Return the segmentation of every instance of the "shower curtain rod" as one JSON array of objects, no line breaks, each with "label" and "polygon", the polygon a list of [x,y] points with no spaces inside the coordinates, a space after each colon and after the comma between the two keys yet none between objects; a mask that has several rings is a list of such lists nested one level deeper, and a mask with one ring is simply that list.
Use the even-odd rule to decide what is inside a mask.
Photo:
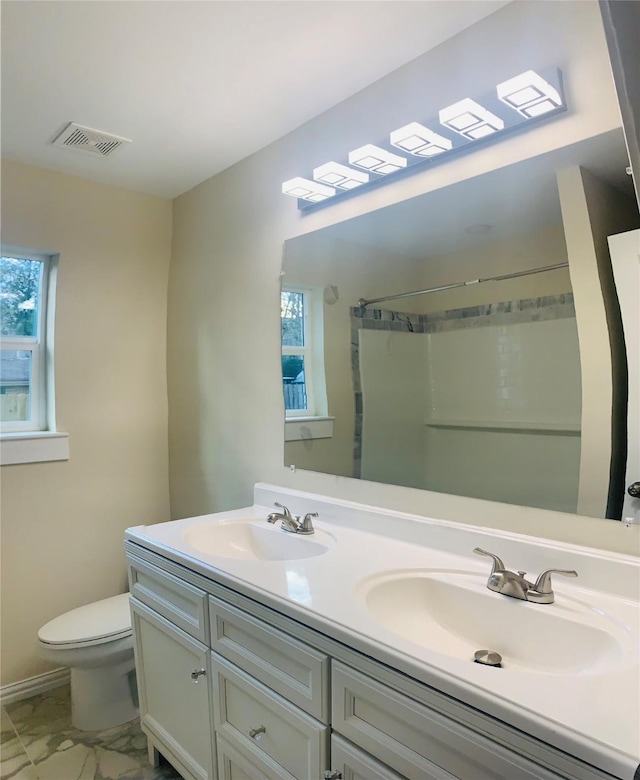
[{"label": "shower curtain rod", "polygon": [[463,282],[454,283],[446,285],[420,290],[398,294],[372,299],[359,299],[358,305],[363,308],[371,304],[377,303],[390,300],[415,296],[440,291],[492,281],[500,281],[554,270],[568,267],[569,262],[558,264],[491,277],[482,278]]}]

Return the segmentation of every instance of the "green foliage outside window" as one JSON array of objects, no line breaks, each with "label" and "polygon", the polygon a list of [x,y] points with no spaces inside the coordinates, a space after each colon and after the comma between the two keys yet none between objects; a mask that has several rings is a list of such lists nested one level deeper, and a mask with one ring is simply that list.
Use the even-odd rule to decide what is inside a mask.
[{"label": "green foliage outside window", "polygon": [[37,327],[38,299],[42,262],[9,257],[1,257],[0,262],[0,336],[36,336]]}]

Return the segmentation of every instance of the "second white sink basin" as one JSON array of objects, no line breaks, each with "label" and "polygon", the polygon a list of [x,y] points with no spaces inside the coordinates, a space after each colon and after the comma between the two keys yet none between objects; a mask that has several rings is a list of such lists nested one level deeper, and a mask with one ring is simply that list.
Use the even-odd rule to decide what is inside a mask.
[{"label": "second white sink basin", "polygon": [[386,628],[410,641],[451,657],[472,661],[477,650],[495,651],[502,656],[502,667],[523,672],[570,674],[595,674],[622,663],[630,652],[630,632],[619,622],[581,601],[564,597],[549,605],[534,604],[501,595],[486,589],[486,577],[471,573],[451,571],[397,571],[364,580],[357,589],[356,596],[374,618]]},{"label": "second white sink basin", "polygon": [[253,519],[223,519],[221,520],[207,520],[191,525],[185,529],[182,535],[185,542],[200,552],[219,557],[249,560],[278,561],[303,559],[325,554],[336,541],[329,533],[317,529],[313,535],[307,536],[286,532],[278,527]]}]

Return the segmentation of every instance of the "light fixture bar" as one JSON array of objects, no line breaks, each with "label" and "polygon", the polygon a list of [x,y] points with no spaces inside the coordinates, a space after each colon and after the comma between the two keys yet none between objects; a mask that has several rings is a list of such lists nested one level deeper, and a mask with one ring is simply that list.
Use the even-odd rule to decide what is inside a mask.
[{"label": "light fixture bar", "polygon": [[312,202],[319,202],[327,199],[335,195],[335,188],[301,177],[295,177],[282,183],[282,192],[295,197]]},{"label": "light fixture bar", "polygon": [[[395,179],[403,174],[424,169],[459,152],[472,151],[485,139],[500,138],[513,130],[535,126],[538,120],[544,121],[567,109],[562,82],[562,72],[552,67],[538,71],[528,70],[499,83],[487,94],[478,95],[477,100],[466,97],[442,108],[436,118],[425,118],[426,124],[412,121],[390,132],[388,137],[379,144],[366,144],[349,152],[339,163],[335,159],[313,168],[312,178],[296,177],[283,183],[282,192],[298,198],[298,208],[303,211],[310,210],[328,199],[343,199],[352,190],[368,189]],[[435,132],[431,127],[439,127],[442,132]]]},{"label": "light fixture bar", "polygon": [[402,169],[407,166],[407,159],[372,144],[368,144],[349,152],[349,163],[365,169],[379,174],[386,175]]},{"label": "light fixture bar", "polygon": [[469,139],[474,140],[484,137],[504,128],[504,121],[472,99],[466,98],[442,109],[439,113],[439,120],[442,125]]},{"label": "light fixture bar", "polygon": [[313,169],[313,178],[317,181],[337,187],[344,190],[350,190],[369,182],[369,175],[365,173],[336,162],[332,161]]},{"label": "light fixture bar", "polygon": [[531,69],[497,85],[497,93],[500,100],[526,118],[536,117],[554,110],[564,104],[559,91],[540,75]]},{"label": "light fixture bar", "polygon": [[451,140],[430,130],[419,123],[413,122],[391,132],[390,137],[390,143],[398,148],[417,156],[428,157],[434,156],[451,149],[453,145]]}]

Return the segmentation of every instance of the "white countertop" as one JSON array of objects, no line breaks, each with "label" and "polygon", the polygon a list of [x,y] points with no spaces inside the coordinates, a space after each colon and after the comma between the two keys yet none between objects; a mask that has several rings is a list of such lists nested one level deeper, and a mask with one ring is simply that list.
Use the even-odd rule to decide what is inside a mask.
[{"label": "white countertop", "polygon": [[[640,762],[640,642],[640,562],[632,557],[496,531],[377,509],[272,486],[256,485],[255,505],[237,510],[127,530],[126,538],[313,627],[427,684],[624,780],[631,780]],[[468,575],[469,588],[483,588],[492,561],[471,554],[476,545],[498,554],[511,570],[525,569],[536,574],[547,568],[577,569],[578,579],[554,578],[555,604],[537,605],[488,592],[490,597],[507,601],[511,610],[553,610],[555,616],[594,622],[621,642],[623,650],[615,664],[586,669],[578,673],[509,663],[507,653],[503,669],[489,668],[433,650],[383,626],[365,606],[367,584],[388,573],[460,572]],[[252,518],[277,534],[285,533],[264,521],[273,508],[274,499],[288,504],[296,515],[318,510],[315,541],[330,540],[330,548],[324,555],[296,560],[268,561],[215,556],[195,549],[185,538],[185,532],[207,521],[223,523]],[[539,636],[541,649],[546,637]]]}]

